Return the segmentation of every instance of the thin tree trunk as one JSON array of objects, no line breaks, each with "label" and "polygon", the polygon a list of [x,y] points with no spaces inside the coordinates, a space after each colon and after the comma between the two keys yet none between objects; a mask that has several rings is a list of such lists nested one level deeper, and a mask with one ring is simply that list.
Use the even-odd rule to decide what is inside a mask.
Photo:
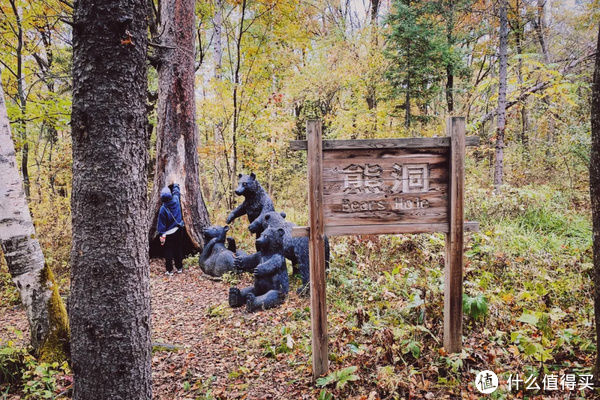
[{"label": "thin tree trunk", "polygon": [[593,272],[594,290],[594,302],[597,351],[595,366],[594,371],[596,386],[600,383],[600,24],[599,26],[597,48],[592,88],[591,117],[591,133],[592,137],[590,165],[589,167],[590,177],[590,191],[593,226],[593,256],[594,268]]},{"label": "thin tree trunk", "polygon": [[411,113],[410,110],[410,78],[406,78],[406,84],[405,105],[405,127],[408,129],[410,126]]},{"label": "thin tree trunk", "polygon": [[181,203],[186,232],[186,242],[184,246],[184,253],[189,254],[200,251],[203,246],[202,230],[210,224],[208,214],[200,189],[198,147],[198,134],[196,126],[194,80],[195,29],[194,0],[161,1],[162,44],[158,67],[158,120],[156,160],[153,189],[150,201],[149,237],[151,241],[150,252],[151,257],[160,256],[162,248],[156,234],[156,224],[159,210],[161,205],[160,192],[163,187],[173,182],[180,183],[182,192]]},{"label": "thin tree trunk", "polygon": [[497,193],[501,192],[501,187],[503,183],[503,157],[505,126],[507,82],[507,45],[508,31],[507,8],[507,0],[500,0],[499,5],[499,19],[500,23],[499,42],[499,80],[497,126],[495,150],[494,179],[494,186]]},{"label": "thin tree trunk", "polygon": [[240,84],[241,51],[243,32],[244,34],[244,21],[247,2],[246,0],[242,0],[241,7],[241,12],[239,30],[236,45],[236,65],[234,73],[233,104],[233,110],[232,145],[233,149],[232,162],[232,167],[230,177],[230,186],[231,184],[229,199],[229,207],[231,208],[234,202],[233,191],[236,183],[237,165],[238,161],[237,156],[237,136],[239,124],[239,117],[240,111],[238,108],[238,88]]},{"label": "thin tree trunk", "polygon": [[550,63],[550,57],[545,37],[545,6],[546,0],[537,0],[537,13],[536,18],[533,19],[533,23],[542,52],[543,57],[546,64]]},{"label": "thin tree trunk", "polygon": [[149,137],[147,129],[147,0],[115,0],[107,2],[79,0],[75,2],[73,26],[73,98],[72,113],[73,167],[72,217],[73,235],[70,308],[72,365],[74,376],[73,400],[129,399],[146,400],[152,399],[151,372],[150,297],[148,247],[147,172]]},{"label": "thin tree trunk", "polygon": [[69,356],[69,328],[67,314],[51,270],[45,263],[43,254],[39,243],[35,236],[35,232],[17,165],[15,150],[10,131],[3,90],[0,82],[0,243],[12,278],[19,291],[22,303],[25,309],[30,328],[31,344],[42,362],[66,361]]},{"label": "thin tree trunk", "polygon": [[[523,85],[524,81],[523,72],[523,51],[524,29],[524,25],[521,20],[520,11],[520,3],[517,1],[516,19],[517,17],[515,35],[516,49],[518,56],[517,77],[520,95],[522,95],[524,89]],[[527,99],[525,99],[520,103],[521,123],[521,128],[520,141],[526,150],[528,146],[528,120]]]},{"label": "thin tree trunk", "polygon": [[[448,110],[449,115],[452,115],[454,111],[454,69],[452,63],[448,62],[446,66],[446,98]],[[451,48],[454,46],[454,38],[453,34],[454,28],[454,4],[452,0],[449,3],[449,7],[446,26],[446,32],[448,47]]]},{"label": "thin tree trunk", "polygon": [[[547,0],[537,0],[537,13],[536,18],[533,19],[533,24],[542,54],[544,63],[547,65],[551,62],[551,57],[549,53],[548,46],[545,35],[546,28],[545,25],[545,5]],[[551,112],[546,112],[548,120],[548,142],[547,153],[550,154],[552,149],[552,143],[554,142],[555,132],[555,122]],[[543,101],[547,110],[551,108],[551,103],[548,97],[544,97]]]},{"label": "thin tree trunk", "polygon": [[[376,80],[374,76],[371,76],[367,85],[367,91],[366,102],[371,115],[372,127],[372,135],[375,135],[377,131],[377,101]],[[370,57],[374,57],[378,49],[378,17],[380,2],[380,0],[371,0],[371,45],[369,51]]]},{"label": "thin tree trunk", "polygon": [[30,181],[28,169],[29,147],[27,135],[27,125],[26,121],[27,111],[27,97],[25,93],[23,69],[23,51],[24,43],[22,18],[18,7],[15,0],[10,0],[12,10],[15,17],[17,42],[16,50],[16,72],[18,105],[20,114],[18,120],[18,130],[21,143],[21,172],[23,177],[24,191],[28,200],[30,196]]},{"label": "thin tree trunk", "polygon": [[[213,38],[214,42],[213,48],[214,54],[214,78],[216,82],[220,82],[222,78],[222,35],[223,13],[223,0],[215,0],[215,15],[213,20],[214,32]],[[223,121],[218,120],[214,128],[214,140],[216,145],[214,170],[213,175],[213,192],[212,199],[216,202],[220,201],[219,186],[219,175],[218,171],[222,168],[221,161],[222,163],[221,155],[226,153],[224,150]]]}]

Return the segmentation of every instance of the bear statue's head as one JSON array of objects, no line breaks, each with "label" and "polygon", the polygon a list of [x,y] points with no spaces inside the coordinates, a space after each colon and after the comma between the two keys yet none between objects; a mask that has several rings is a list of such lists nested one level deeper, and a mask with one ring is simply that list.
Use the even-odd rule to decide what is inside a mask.
[{"label": "bear statue's head", "polygon": [[263,231],[270,226],[279,226],[283,223],[286,216],[285,212],[280,213],[272,211],[272,212],[263,213],[250,224],[248,228],[251,233],[259,233]]},{"label": "bear statue's head", "polygon": [[241,196],[251,195],[252,194],[257,193],[260,186],[259,182],[256,180],[256,176],[253,172],[249,175],[239,174],[238,186],[235,192],[236,195]]},{"label": "bear statue's head", "polygon": [[203,235],[206,243],[214,238],[218,238],[218,242],[225,242],[227,231],[230,229],[227,225],[222,227],[220,226],[212,226],[208,227],[203,230]]},{"label": "bear statue's head", "polygon": [[259,238],[256,239],[256,245],[262,253],[268,254],[281,253],[283,252],[283,242],[285,231],[282,227],[269,227],[263,231]]}]

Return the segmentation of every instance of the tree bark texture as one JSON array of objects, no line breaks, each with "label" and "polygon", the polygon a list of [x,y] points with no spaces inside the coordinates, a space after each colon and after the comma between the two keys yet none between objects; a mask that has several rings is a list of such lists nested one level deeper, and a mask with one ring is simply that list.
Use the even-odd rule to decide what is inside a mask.
[{"label": "tree bark texture", "polygon": [[507,53],[508,25],[507,12],[507,0],[500,0],[499,5],[499,20],[500,24],[499,35],[499,48],[498,52],[499,66],[499,80],[498,99],[497,126],[495,150],[494,181],[495,192],[499,192],[503,183],[503,156],[506,116],[507,69],[508,60]]},{"label": "tree bark texture", "polygon": [[593,271],[594,287],[594,302],[595,318],[597,353],[594,372],[596,383],[600,382],[600,27],[599,25],[598,40],[592,89],[591,118],[591,133],[592,137],[590,165],[589,169],[590,175],[590,191],[592,211],[593,229],[593,257],[594,267]]},{"label": "tree bark texture", "polygon": [[194,0],[161,1],[162,44],[158,68],[158,122],[156,160],[153,189],[150,201],[149,233],[151,242],[150,249],[150,257],[160,257],[162,249],[156,234],[156,222],[161,204],[160,190],[166,185],[176,181],[181,187],[181,204],[186,233],[185,254],[195,253],[203,248],[202,230],[210,224],[209,218],[200,188],[197,129],[195,120],[194,69],[195,39],[194,8]]},{"label": "tree bark texture", "polygon": [[72,332],[71,347],[74,378],[73,400],[114,400],[151,399],[151,363],[150,300],[147,220],[147,172],[149,137],[147,127],[146,97],[147,93],[147,0],[115,0],[108,2],[79,0],[74,3],[73,38],[73,99],[72,110],[73,174],[72,210],[73,244],[71,258],[71,293],[69,311]]},{"label": "tree bark texture", "polygon": [[45,264],[44,257],[39,243],[35,236],[35,230],[29,210],[22,180],[18,170],[15,149],[10,130],[3,90],[0,82],[0,244],[12,278],[19,291],[22,303],[25,309],[30,328],[31,343],[41,361],[48,362],[68,360],[69,348],[69,328],[66,310],[58,291],[58,287],[50,270]]}]

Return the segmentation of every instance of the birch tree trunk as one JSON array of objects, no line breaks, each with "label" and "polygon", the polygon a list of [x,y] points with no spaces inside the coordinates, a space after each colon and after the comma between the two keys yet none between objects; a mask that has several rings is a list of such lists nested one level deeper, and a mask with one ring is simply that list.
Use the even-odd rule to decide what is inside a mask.
[{"label": "birch tree trunk", "polygon": [[199,251],[203,247],[202,230],[209,225],[209,218],[200,188],[197,127],[195,120],[195,95],[194,91],[195,69],[194,51],[195,47],[194,0],[189,0],[161,1],[161,46],[158,65],[158,123],[156,160],[153,189],[150,201],[149,233],[151,242],[150,247],[150,257],[160,256],[162,250],[156,232],[157,215],[161,205],[160,190],[173,180],[181,185],[181,203],[186,232],[186,242],[184,246],[184,253],[189,254]]},{"label": "birch tree trunk", "polygon": [[595,65],[592,88],[591,117],[591,133],[592,137],[590,165],[589,167],[590,179],[590,190],[593,226],[593,260],[594,266],[593,270],[595,322],[597,351],[595,366],[594,370],[596,385],[600,382],[600,27],[599,25],[597,50],[595,58]]},{"label": "birch tree trunk", "polygon": [[146,0],[114,0],[107,2],[92,0],[79,0],[74,3],[73,36],[73,103],[72,107],[73,177],[72,205],[73,245],[71,255],[72,272],[70,305],[72,368],[74,375],[73,400],[148,400],[152,399],[151,372],[150,298],[147,222],[147,172],[149,137],[147,129],[147,74],[146,68],[148,23]]},{"label": "birch tree trunk", "polygon": [[508,25],[507,14],[507,0],[500,0],[499,5],[499,20],[500,24],[499,37],[499,49],[498,53],[499,65],[499,80],[498,99],[497,126],[495,150],[494,181],[494,185],[496,193],[500,193],[503,182],[503,156],[506,114],[507,71],[507,65],[508,61],[507,54]]},{"label": "birch tree trunk", "polygon": [[44,257],[39,243],[35,236],[35,230],[29,210],[22,180],[17,167],[15,150],[11,135],[2,85],[0,81],[0,244],[6,260],[10,274],[19,291],[22,303],[25,308],[30,328],[31,343],[41,361],[48,362],[68,360],[69,350],[69,328],[66,310],[58,291],[58,286],[49,267],[45,265]]}]

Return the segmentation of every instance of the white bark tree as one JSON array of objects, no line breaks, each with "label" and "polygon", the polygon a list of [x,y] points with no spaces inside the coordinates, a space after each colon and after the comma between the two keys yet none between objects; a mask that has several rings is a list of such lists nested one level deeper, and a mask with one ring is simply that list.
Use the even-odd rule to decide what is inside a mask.
[{"label": "white bark tree", "polygon": [[69,350],[69,328],[66,310],[58,291],[58,287],[49,268],[45,263],[44,257],[39,243],[35,236],[35,230],[29,210],[21,176],[18,170],[15,149],[10,130],[3,90],[0,82],[0,244],[13,280],[20,293],[21,300],[26,312],[30,327],[31,343],[40,359],[45,362],[62,361],[68,358]]}]

